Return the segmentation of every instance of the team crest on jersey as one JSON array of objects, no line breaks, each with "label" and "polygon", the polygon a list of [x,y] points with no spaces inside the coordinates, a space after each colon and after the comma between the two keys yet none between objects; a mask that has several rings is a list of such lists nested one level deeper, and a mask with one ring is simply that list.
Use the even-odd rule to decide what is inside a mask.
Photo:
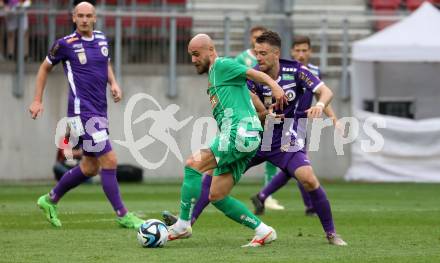
[{"label": "team crest on jersey", "polygon": [[102,46],[101,48],[101,52],[103,56],[107,57],[108,55],[108,48],[106,46]]},{"label": "team crest on jersey", "polygon": [[292,90],[288,90],[285,92],[285,96],[286,95],[289,102],[294,100],[296,96],[296,93]]},{"label": "team crest on jersey", "polygon": [[81,53],[77,53],[78,59],[81,64],[86,64],[87,62],[87,58],[85,53],[83,52],[79,52]]},{"label": "team crest on jersey", "polygon": [[213,109],[215,108],[218,102],[219,101],[217,96],[216,95],[212,95],[211,97],[210,95],[210,100],[212,108]]}]

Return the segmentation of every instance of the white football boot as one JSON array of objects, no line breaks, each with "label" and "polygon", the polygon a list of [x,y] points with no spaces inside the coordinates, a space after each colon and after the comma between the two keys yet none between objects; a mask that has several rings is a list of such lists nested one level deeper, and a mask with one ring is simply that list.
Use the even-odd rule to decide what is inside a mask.
[{"label": "white football boot", "polygon": [[264,203],[265,208],[267,208],[273,210],[284,210],[285,208],[285,207],[279,204],[278,200],[274,199],[272,196],[268,196],[270,197],[267,197]]},{"label": "white football boot", "polygon": [[269,233],[268,231],[265,235],[259,236],[261,235],[255,235],[253,239],[247,244],[242,246],[243,247],[260,247],[270,243],[276,240],[277,238],[276,230],[271,227],[269,227]]}]

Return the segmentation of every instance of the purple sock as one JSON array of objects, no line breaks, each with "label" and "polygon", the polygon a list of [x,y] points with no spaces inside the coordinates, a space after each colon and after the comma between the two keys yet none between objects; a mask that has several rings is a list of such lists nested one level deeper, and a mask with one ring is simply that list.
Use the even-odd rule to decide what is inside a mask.
[{"label": "purple sock", "polygon": [[51,200],[53,203],[57,203],[63,196],[66,193],[73,188],[74,188],[82,183],[88,179],[90,178],[86,176],[81,172],[80,166],[76,166],[70,170],[65,173],[55,187],[50,191],[49,196]]},{"label": "purple sock", "polygon": [[265,199],[273,193],[275,192],[286,184],[291,178],[290,176],[282,171],[280,171],[277,175],[273,177],[271,181],[258,193],[258,197],[260,201],[264,203]]},{"label": "purple sock", "polygon": [[101,181],[102,187],[107,198],[108,199],[117,215],[117,216],[121,217],[125,215],[127,212],[127,210],[124,205],[121,199],[119,191],[119,187],[116,176],[116,170],[114,169],[102,169],[101,172]]},{"label": "purple sock", "polygon": [[191,225],[195,225],[194,224],[204,209],[209,203],[209,196],[210,188],[212,180],[212,176],[206,175],[205,175],[202,182],[202,188],[200,196],[195,205],[193,209],[192,215],[191,218]]},{"label": "purple sock", "polygon": [[335,233],[335,229],[332,217],[332,214],[330,204],[328,200],[325,192],[323,188],[321,186],[317,189],[309,192],[313,206],[314,207],[322,225],[324,230],[327,234],[334,233]]},{"label": "purple sock", "polygon": [[298,181],[297,184],[301,194],[304,204],[307,210],[308,209],[313,209],[313,206],[312,201],[310,195],[304,188],[302,184]]}]

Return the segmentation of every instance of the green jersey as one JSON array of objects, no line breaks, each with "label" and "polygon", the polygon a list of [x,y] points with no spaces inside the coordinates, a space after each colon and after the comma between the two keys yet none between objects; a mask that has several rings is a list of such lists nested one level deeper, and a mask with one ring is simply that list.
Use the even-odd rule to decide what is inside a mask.
[{"label": "green jersey", "polygon": [[242,127],[246,131],[263,131],[250,95],[246,83],[246,71],[249,69],[230,58],[224,58],[218,57],[210,67],[208,79],[208,92],[213,112],[214,117],[218,125],[220,132],[226,128],[235,131]]},{"label": "green jersey", "polygon": [[237,62],[248,67],[248,68],[252,68],[257,65],[257,60],[255,56],[253,54],[250,49],[248,49],[244,51],[236,56],[235,59]]}]

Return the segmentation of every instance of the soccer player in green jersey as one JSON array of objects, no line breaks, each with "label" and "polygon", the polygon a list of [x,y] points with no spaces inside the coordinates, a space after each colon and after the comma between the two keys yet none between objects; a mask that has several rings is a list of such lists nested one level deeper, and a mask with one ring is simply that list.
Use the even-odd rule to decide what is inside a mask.
[{"label": "soccer player in green jersey", "polygon": [[252,68],[257,65],[257,61],[254,49],[256,38],[258,38],[262,33],[267,31],[266,27],[260,26],[255,26],[250,29],[250,40],[251,48],[247,49],[236,56],[235,59],[237,62],[250,68]]},{"label": "soccer player in green jersey", "polygon": [[214,139],[208,149],[202,149],[192,155],[186,162],[184,173],[184,178],[181,189],[181,197],[179,218],[175,224],[170,226],[168,240],[172,240],[191,237],[192,233],[190,221],[191,208],[200,195],[202,174],[207,171],[215,168],[210,189],[209,198],[211,203],[228,217],[240,224],[255,230],[255,235],[251,242],[243,246],[258,247],[276,240],[276,233],[273,228],[265,224],[242,203],[229,195],[233,187],[240,179],[248,163],[258,149],[261,140],[259,134],[262,128],[245,82],[247,78],[263,84],[271,88],[272,94],[276,101],[276,106],[282,109],[287,102],[283,89],[267,75],[263,73],[239,64],[232,59],[218,57],[213,42],[207,34],[198,34],[189,43],[188,50],[198,74],[208,73],[208,95],[212,106],[213,114],[219,129],[219,133]]},{"label": "soccer player in green jersey", "polygon": [[[249,41],[250,41],[251,48],[247,49],[236,56],[235,59],[237,62],[250,68],[257,66],[257,61],[255,52],[254,48],[255,48],[256,39],[262,34],[267,31],[267,28],[260,26],[255,26],[250,29],[250,37]],[[265,162],[264,185],[267,185],[277,173],[277,168],[273,164],[269,162]],[[266,198],[266,199],[264,204],[266,208],[274,210],[283,210],[284,206],[280,205],[278,201],[270,196]],[[204,183],[209,184],[210,177],[204,178]]]}]

